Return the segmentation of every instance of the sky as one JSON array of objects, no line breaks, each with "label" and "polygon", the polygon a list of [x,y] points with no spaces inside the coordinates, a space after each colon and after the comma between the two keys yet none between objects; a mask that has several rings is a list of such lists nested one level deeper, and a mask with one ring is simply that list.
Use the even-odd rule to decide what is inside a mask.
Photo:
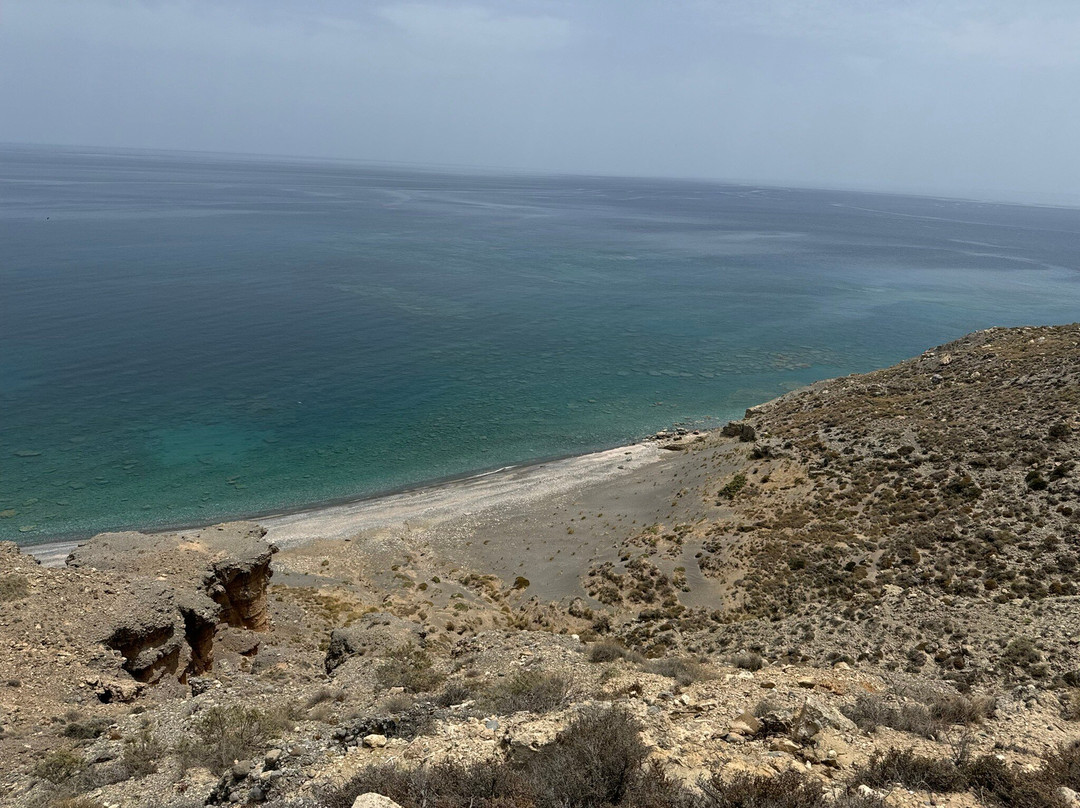
[{"label": "sky", "polygon": [[327,0],[0,0],[0,142],[258,153],[566,173],[693,177],[778,185],[854,188],[1080,204],[1080,2],[1073,0],[495,0],[428,2]]}]

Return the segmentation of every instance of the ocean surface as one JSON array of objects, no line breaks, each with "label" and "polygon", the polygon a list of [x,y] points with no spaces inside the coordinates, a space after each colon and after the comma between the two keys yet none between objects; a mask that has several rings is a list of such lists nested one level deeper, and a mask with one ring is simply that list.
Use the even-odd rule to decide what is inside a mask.
[{"label": "ocean surface", "polygon": [[768,188],[685,181],[408,170],[359,164],[163,153],[0,147],[0,538],[27,544],[109,530],[190,525],[368,495],[444,477],[624,444],[674,424],[711,425],[740,415],[744,408],[814,380],[881,367],[983,326],[1069,322],[1080,318],[1080,210],[843,192]]}]

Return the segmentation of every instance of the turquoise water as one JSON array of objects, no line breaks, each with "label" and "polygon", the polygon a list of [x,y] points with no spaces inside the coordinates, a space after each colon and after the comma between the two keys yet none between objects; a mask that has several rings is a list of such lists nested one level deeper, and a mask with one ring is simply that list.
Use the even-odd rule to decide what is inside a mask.
[{"label": "turquoise water", "polygon": [[1080,211],[905,197],[658,180],[423,172],[355,165],[158,153],[102,153],[8,147],[0,150],[0,538],[30,543],[110,529],[194,524],[369,494],[452,475],[617,445],[677,423],[710,424],[811,380],[881,367],[982,326],[1075,321],[1080,303]]}]

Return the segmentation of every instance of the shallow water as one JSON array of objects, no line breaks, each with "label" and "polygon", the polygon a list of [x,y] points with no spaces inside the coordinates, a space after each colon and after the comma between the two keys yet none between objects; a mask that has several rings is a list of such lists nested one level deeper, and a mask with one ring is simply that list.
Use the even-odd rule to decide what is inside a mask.
[{"label": "shallow water", "polygon": [[745,407],[816,379],[880,367],[986,326],[1075,321],[1080,301],[1080,210],[999,205],[934,199],[658,180],[421,172],[358,165],[162,153],[102,152],[6,147],[0,155],[0,538],[29,543],[111,529],[200,523],[361,495],[486,468],[617,445],[676,423],[709,424],[738,416]]}]

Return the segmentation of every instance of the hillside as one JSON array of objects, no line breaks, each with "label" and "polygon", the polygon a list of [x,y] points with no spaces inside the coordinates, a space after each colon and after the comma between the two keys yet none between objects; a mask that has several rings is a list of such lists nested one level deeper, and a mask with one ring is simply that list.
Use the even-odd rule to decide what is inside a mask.
[{"label": "hillside", "polygon": [[504,506],[274,548],[275,528],[241,523],[165,535],[103,534],[74,552],[64,567],[44,568],[8,543],[0,552],[0,803],[15,806],[351,805],[357,794],[379,790],[406,806],[526,805],[863,806],[934,804],[1067,808],[1080,785],[1080,597],[1077,593],[1080,427],[1080,325],[981,331],[885,370],[818,383],[747,411],[745,418],[709,434],[676,430],[655,437],[661,451],[627,453],[622,475]]}]

